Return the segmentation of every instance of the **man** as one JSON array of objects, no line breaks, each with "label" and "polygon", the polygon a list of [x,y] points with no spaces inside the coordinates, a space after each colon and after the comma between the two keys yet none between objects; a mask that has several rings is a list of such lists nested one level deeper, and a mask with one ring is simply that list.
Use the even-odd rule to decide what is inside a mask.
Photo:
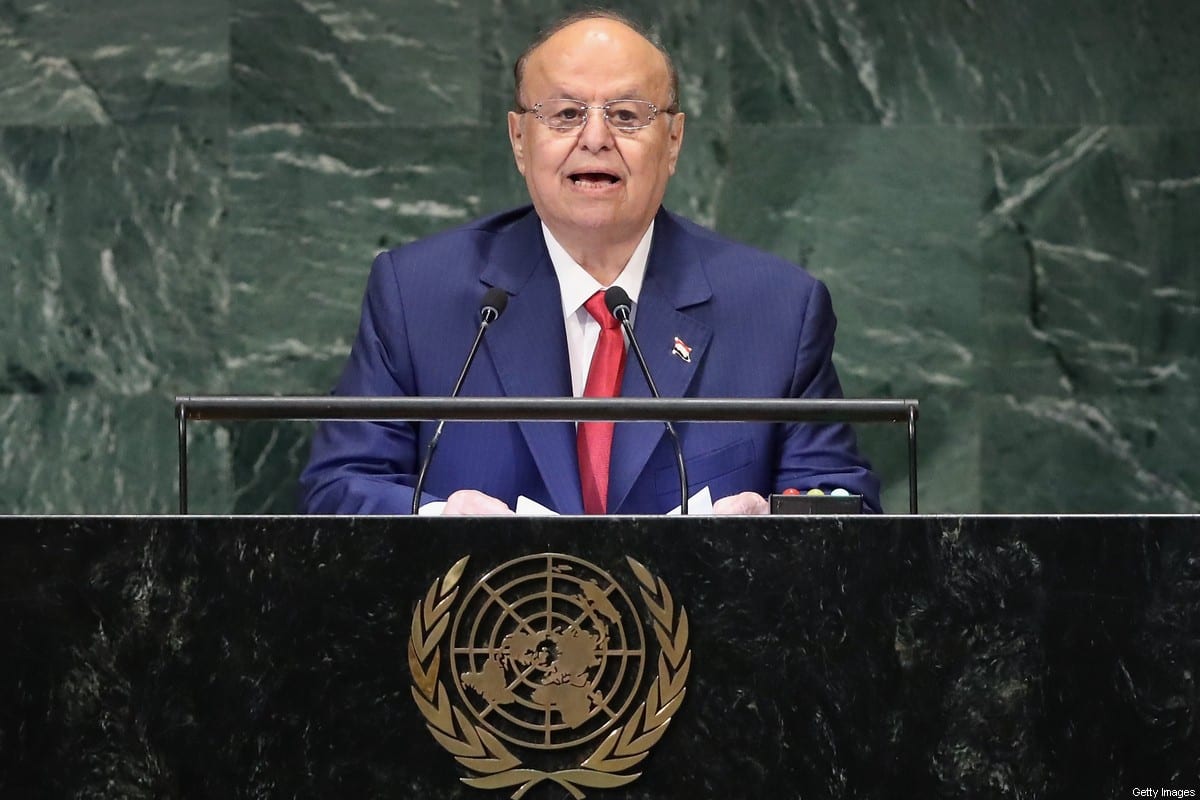
[{"label": "man", "polygon": [[[507,117],[515,164],[525,179],[533,204],[379,255],[369,280],[358,334],[336,394],[448,396],[477,329],[481,297],[494,286],[510,295],[504,316],[491,327],[461,392],[465,396],[650,396],[640,369],[624,367],[624,343],[593,295],[612,285],[623,287],[633,301],[634,328],[663,397],[839,397],[842,392],[831,360],[835,322],[827,289],[795,265],[720,237],[660,208],[683,141],[685,118],[677,106],[678,80],[668,55],[627,20],[609,12],[587,12],[566,18],[537,39],[515,64],[516,108]],[[522,495],[562,513],[663,513],[680,502],[674,452],[659,423],[471,423],[448,424],[426,481],[422,506],[445,499],[443,514],[510,514]],[[717,513],[766,513],[765,494],[791,487],[862,493],[867,510],[879,511],[878,482],[856,451],[854,434],[847,425],[679,424],[691,492],[709,486]],[[435,425],[431,423],[330,423],[319,427],[302,481],[305,510],[316,513],[408,513],[417,470]]]}]

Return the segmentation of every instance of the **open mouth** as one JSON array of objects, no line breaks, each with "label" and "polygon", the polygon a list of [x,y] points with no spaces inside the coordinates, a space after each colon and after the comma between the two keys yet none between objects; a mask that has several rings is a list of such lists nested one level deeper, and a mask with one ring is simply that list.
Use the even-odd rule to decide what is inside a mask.
[{"label": "open mouth", "polygon": [[581,172],[574,173],[569,176],[575,185],[582,187],[600,187],[613,185],[619,182],[620,179],[616,176],[611,174],[599,172]]}]

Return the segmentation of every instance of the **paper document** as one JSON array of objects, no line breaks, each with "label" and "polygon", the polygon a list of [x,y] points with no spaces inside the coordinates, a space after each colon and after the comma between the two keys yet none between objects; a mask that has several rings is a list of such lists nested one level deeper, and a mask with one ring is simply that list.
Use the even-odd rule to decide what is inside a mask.
[{"label": "paper document", "polygon": [[[689,516],[707,516],[712,514],[712,501],[709,487],[706,486],[689,498]],[[558,515],[556,512],[524,496],[519,496],[515,511],[518,516],[547,516]],[[666,515],[679,515],[681,510],[678,505]]]}]

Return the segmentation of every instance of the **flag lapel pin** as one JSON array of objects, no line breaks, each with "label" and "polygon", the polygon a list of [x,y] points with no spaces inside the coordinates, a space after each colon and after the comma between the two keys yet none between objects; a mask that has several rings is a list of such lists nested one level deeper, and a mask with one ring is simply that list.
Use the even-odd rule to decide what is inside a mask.
[{"label": "flag lapel pin", "polygon": [[691,363],[691,356],[692,348],[678,337],[674,337],[674,341],[672,350],[673,354],[686,363]]}]

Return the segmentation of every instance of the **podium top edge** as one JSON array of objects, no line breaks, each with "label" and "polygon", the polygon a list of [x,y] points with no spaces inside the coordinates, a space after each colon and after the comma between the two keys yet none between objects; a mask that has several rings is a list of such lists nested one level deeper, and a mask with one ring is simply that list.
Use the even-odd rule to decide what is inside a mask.
[{"label": "podium top edge", "polygon": [[623,421],[776,422],[904,422],[919,417],[919,400],[911,399],[662,398],[490,397],[360,397],[237,395],[181,395],[175,397],[176,416],[187,420],[360,420],[555,421],[601,420]]}]

